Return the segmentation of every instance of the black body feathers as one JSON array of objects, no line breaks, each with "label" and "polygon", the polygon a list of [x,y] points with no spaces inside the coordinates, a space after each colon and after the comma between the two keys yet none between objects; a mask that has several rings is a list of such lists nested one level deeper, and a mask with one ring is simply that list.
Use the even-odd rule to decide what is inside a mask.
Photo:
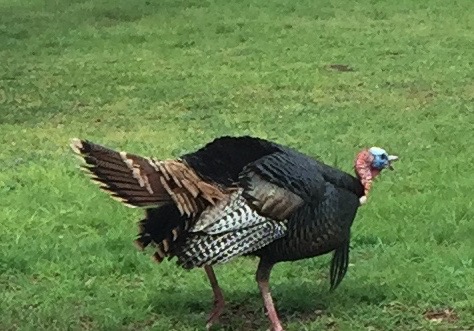
[{"label": "black body feathers", "polygon": [[146,216],[139,224],[139,233],[136,243],[141,249],[150,245],[155,247],[154,259],[160,263],[165,257],[176,257],[181,266],[189,268],[225,262],[235,257],[245,255],[256,255],[268,263],[295,260],[312,257],[334,251],[331,267],[331,288],[337,287],[346,273],[349,259],[350,229],[359,205],[359,199],[364,193],[364,188],[358,179],[344,172],[326,165],[292,149],[266,140],[247,136],[243,137],[220,137],[194,152],[183,155],[177,160],[160,161],[121,152],[116,152],[87,141],[73,141],[73,150],[85,160],[87,170],[105,191],[127,204],[146,209]]}]

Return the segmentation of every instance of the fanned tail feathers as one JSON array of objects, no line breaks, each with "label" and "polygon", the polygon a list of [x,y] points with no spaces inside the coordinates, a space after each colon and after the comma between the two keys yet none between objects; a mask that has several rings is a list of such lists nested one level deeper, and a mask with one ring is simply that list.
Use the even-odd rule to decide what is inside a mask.
[{"label": "fanned tail feathers", "polygon": [[182,214],[195,215],[208,204],[213,204],[224,197],[224,193],[217,187],[205,182],[197,175],[195,171],[179,160],[170,160],[160,161],[123,152],[118,152],[86,140],[72,139],[71,148],[86,164],[81,167],[90,175],[92,180],[100,185],[101,189],[110,194],[114,198],[131,207],[139,207],[144,208],[157,207],[174,202]]}]

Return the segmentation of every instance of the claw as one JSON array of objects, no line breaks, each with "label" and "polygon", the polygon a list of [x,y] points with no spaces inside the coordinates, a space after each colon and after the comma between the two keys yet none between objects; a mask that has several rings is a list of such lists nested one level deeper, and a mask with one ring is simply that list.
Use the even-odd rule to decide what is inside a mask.
[{"label": "claw", "polygon": [[216,298],[215,297],[213,310],[211,312],[208,317],[206,325],[206,330],[210,330],[211,327],[218,322],[219,318],[223,312],[225,304],[224,298],[222,297],[218,297],[220,298]]}]

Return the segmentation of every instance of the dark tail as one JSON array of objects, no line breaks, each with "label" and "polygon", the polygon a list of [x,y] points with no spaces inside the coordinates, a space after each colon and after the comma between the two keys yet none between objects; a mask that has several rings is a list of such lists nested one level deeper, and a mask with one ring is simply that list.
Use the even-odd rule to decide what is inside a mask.
[{"label": "dark tail", "polygon": [[141,250],[143,250],[150,245],[154,247],[155,251],[152,257],[156,262],[160,263],[166,257],[170,258],[174,256],[186,237],[187,230],[192,219],[186,216],[181,214],[175,205],[169,204],[158,208],[146,209],[146,217],[138,223],[139,231],[138,236],[135,241],[135,245]]},{"label": "dark tail", "polygon": [[202,180],[194,170],[180,160],[170,160],[160,161],[123,152],[118,152],[86,140],[72,139],[71,148],[85,163],[83,170],[90,174],[92,180],[98,183],[100,187],[114,198],[131,207],[140,207],[144,208],[159,207],[169,203],[174,203],[182,214],[195,215],[201,211],[206,206],[224,198],[224,192],[219,188]]},{"label": "dark tail", "polygon": [[159,161],[152,160],[123,152],[118,152],[86,140],[73,139],[71,143],[71,148],[85,163],[81,168],[88,173],[93,181],[99,184],[102,190],[108,193],[114,198],[131,207],[157,207],[172,202],[172,199],[161,183],[160,179],[161,175],[158,167]]}]

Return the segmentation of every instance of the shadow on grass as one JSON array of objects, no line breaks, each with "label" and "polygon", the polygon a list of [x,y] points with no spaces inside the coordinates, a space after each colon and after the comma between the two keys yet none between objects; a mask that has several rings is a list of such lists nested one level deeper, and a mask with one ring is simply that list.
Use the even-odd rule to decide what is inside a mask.
[{"label": "shadow on grass", "polygon": [[[379,305],[387,298],[384,293],[384,289],[374,284],[361,285],[353,287],[342,287],[331,294],[323,284],[298,283],[296,278],[295,282],[289,280],[273,286],[273,296],[281,321],[285,324],[297,321],[304,324],[313,322],[324,316],[331,316],[331,306],[337,305],[341,308],[346,310],[358,304],[368,304]],[[165,315],[189,327],[201,322],[204,331],[207,316],[212,308],[212,292],[210,286],[208,291],[203,289],[178,292],[156,297],[150,304],[154,313]],[[226,299],[226,307],[219,324],[215,326],[212,330],[267,330],[268,322],[263,306],[263,302],[256,286],[254,291],[224,291],[224,295]]]}]

